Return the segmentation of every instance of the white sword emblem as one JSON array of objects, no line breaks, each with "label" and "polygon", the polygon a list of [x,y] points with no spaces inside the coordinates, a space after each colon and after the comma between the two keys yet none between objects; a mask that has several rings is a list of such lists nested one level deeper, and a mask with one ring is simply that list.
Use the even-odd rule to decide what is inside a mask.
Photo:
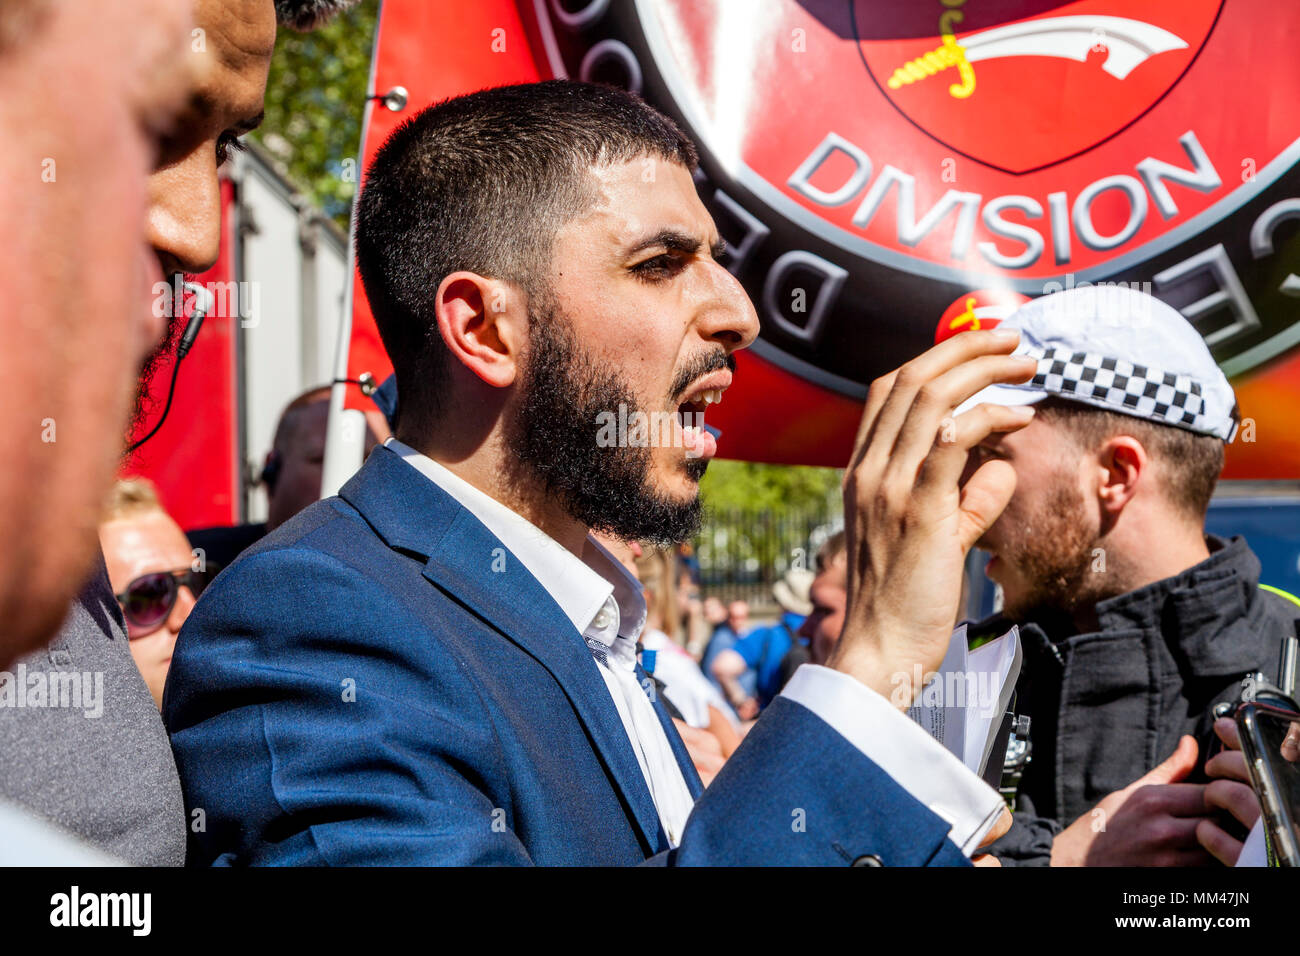
[{"label": "white sword emblem", "polygon": [[[1178,36],[1156,25],[1130,18],[1096,15],[1076,15],[1027,21],[994,28],[970,35],[957,44],[947,35],[944,46],[911,61],[893,72],[887,85],[894,90],[960,64],[1016,56],[1046,56],[1086,62],[1091,51],[1100,45],[1105,47],[1106,57],[1101,69],[1122,81],[1138,66],[1154,55],[1187,48],[1188,44]],[[954,92],[953,96],[969,96],[969,89],[963,94]]]},{"label": "white sword emblem", "polygon": [[961,41],[967,60],[973,62],[1011,56],[1049,56],[1086,62],[1090,50],[1100,42],[1106,46],[1107,56],[1102,70],[1122,81],[1138,66],[1153,55],[1185,48],[1189,45],[1178,36],[1153,24],[1124,17],[1078,15],[1022,22],[979,32]]}]

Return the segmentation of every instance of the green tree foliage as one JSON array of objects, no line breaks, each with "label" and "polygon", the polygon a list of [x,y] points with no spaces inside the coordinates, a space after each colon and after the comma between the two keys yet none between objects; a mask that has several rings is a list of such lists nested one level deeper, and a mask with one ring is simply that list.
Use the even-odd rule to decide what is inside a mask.
[{"label": "green tree foliage", "polygon": [[701,483],[701,496],[706,509],[704,524],[694,543],[701,566],[704,588],[709,593],[726,596],[744,593],[761,602],[768,599],[772,582],[790,566],[811,568],[815,549],[842,515],[841,472],[836,469],[786,466],[719,460],[712,462]]},{"label": "green tree foliage", "polygon": [[702,499],[708,508],[723,511],[749,511],[814,510],[825,508],[832,513],[839,510],[841,473],[839,469],[785,466],[722,460],[714,460],[700,483]]},{"label": "green tree foliage", "polygon": [[283,172],[343,228],[347,229],[351,205],[361,175],[356,163],[378,13],[378,0],[364,0],[317,31],[306,33],[280,29],[268,80],[264,123],[252,136],[281,164]]}]

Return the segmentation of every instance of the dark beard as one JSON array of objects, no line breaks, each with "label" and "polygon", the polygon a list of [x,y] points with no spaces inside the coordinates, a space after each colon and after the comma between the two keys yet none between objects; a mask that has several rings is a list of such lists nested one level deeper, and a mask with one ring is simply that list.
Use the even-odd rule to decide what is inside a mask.
[{"label": "dark beard", "polygon": [[1002,612],[1010,619],[1017,622],[1046,620],[1073,615],[1078,609],[1094,604],[1107,595],[1107,580],[1113,580],[1113,574],[1093,572],[1094,549],[1100,545],[1088,529],[1084,513],[1084,500],[1079,490],[1064,479],[1053,493],[1044,512],[1024,536],[1024,543],[1016,556],[1019,573],[1034,583],[1032,589],[1015,605],[1007,605]]},{"label": "dark beard", "polygon": [[[509,451],[527,476],[539,479],[548,492],[557,498],[570,516],[593,531],[605,532],[624,540],[646,541],[665,546],[688,540],[698,533],[701,521],[701,507],[698,495],[685,502],[670,500],[652,488],[652,447],[601,447],[597,442],[599,415],[626,405],[629,415],[638,408],[631,390],[612,370],[598,368],[578,346],[566,320],[549,307],[539,315],[530,315],[530,340],[518,411],[507,438]],[[697,482],[707,469],[707,459],[685,459],[685,472]],[[703,374],[693,371],[683,388]]]},{"label": "dark beard", "polygon": [[174,314],[169,316],[164,337],[142,363],[137,376],[135,399],[126,434],[128,442],[131,436],[142,435],[146,421],[155,406],[166,400],[166,394],[152,395],[152,389],[157,372],[170,358],[174,359],[173,351],[180,331],[181,323]]}]

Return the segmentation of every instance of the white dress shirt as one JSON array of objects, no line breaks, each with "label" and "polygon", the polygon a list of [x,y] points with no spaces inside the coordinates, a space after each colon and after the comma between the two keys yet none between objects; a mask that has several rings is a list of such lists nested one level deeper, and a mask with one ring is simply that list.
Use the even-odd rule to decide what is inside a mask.
[{"label": "white dress shirt", "polygon": [[[510,551],[550,595],[590,647],[593,640],[609,648],[604,661],[593,655],[625,728],[668,839],[677,847],[693,802],[666,735],[646,692],[635,676],[635,644],[645,624],[646,610],[638,581],[589,535],[582,557],[573,554],[526,519],[438,463],[391,437],[385,444],[471,512]],[[876,764],[921,803],[950,824],[949,838],[969,857],[1006,806],[1000,795],[882,696],[846,674],[807,663],[799,668],[780,694],[810,709]]]}]

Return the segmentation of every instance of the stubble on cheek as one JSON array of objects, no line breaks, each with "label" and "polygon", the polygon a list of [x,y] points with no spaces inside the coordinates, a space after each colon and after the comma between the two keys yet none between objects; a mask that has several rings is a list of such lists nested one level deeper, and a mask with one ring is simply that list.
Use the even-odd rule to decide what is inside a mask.
[{"label": "stubble on cheek", "polygon": [[996,552],[1001,560],[1007,613],[1014,617],[1025,615],[1040,607],[1067,613],[1091,598],[1095,590],[1088,578],[1096,536],[1087,519],[1082,494],[1062,477],[1042,505],[1031,514],[1021,512],[1005,513],[998,521],[1006,523],[996,538]]}]

